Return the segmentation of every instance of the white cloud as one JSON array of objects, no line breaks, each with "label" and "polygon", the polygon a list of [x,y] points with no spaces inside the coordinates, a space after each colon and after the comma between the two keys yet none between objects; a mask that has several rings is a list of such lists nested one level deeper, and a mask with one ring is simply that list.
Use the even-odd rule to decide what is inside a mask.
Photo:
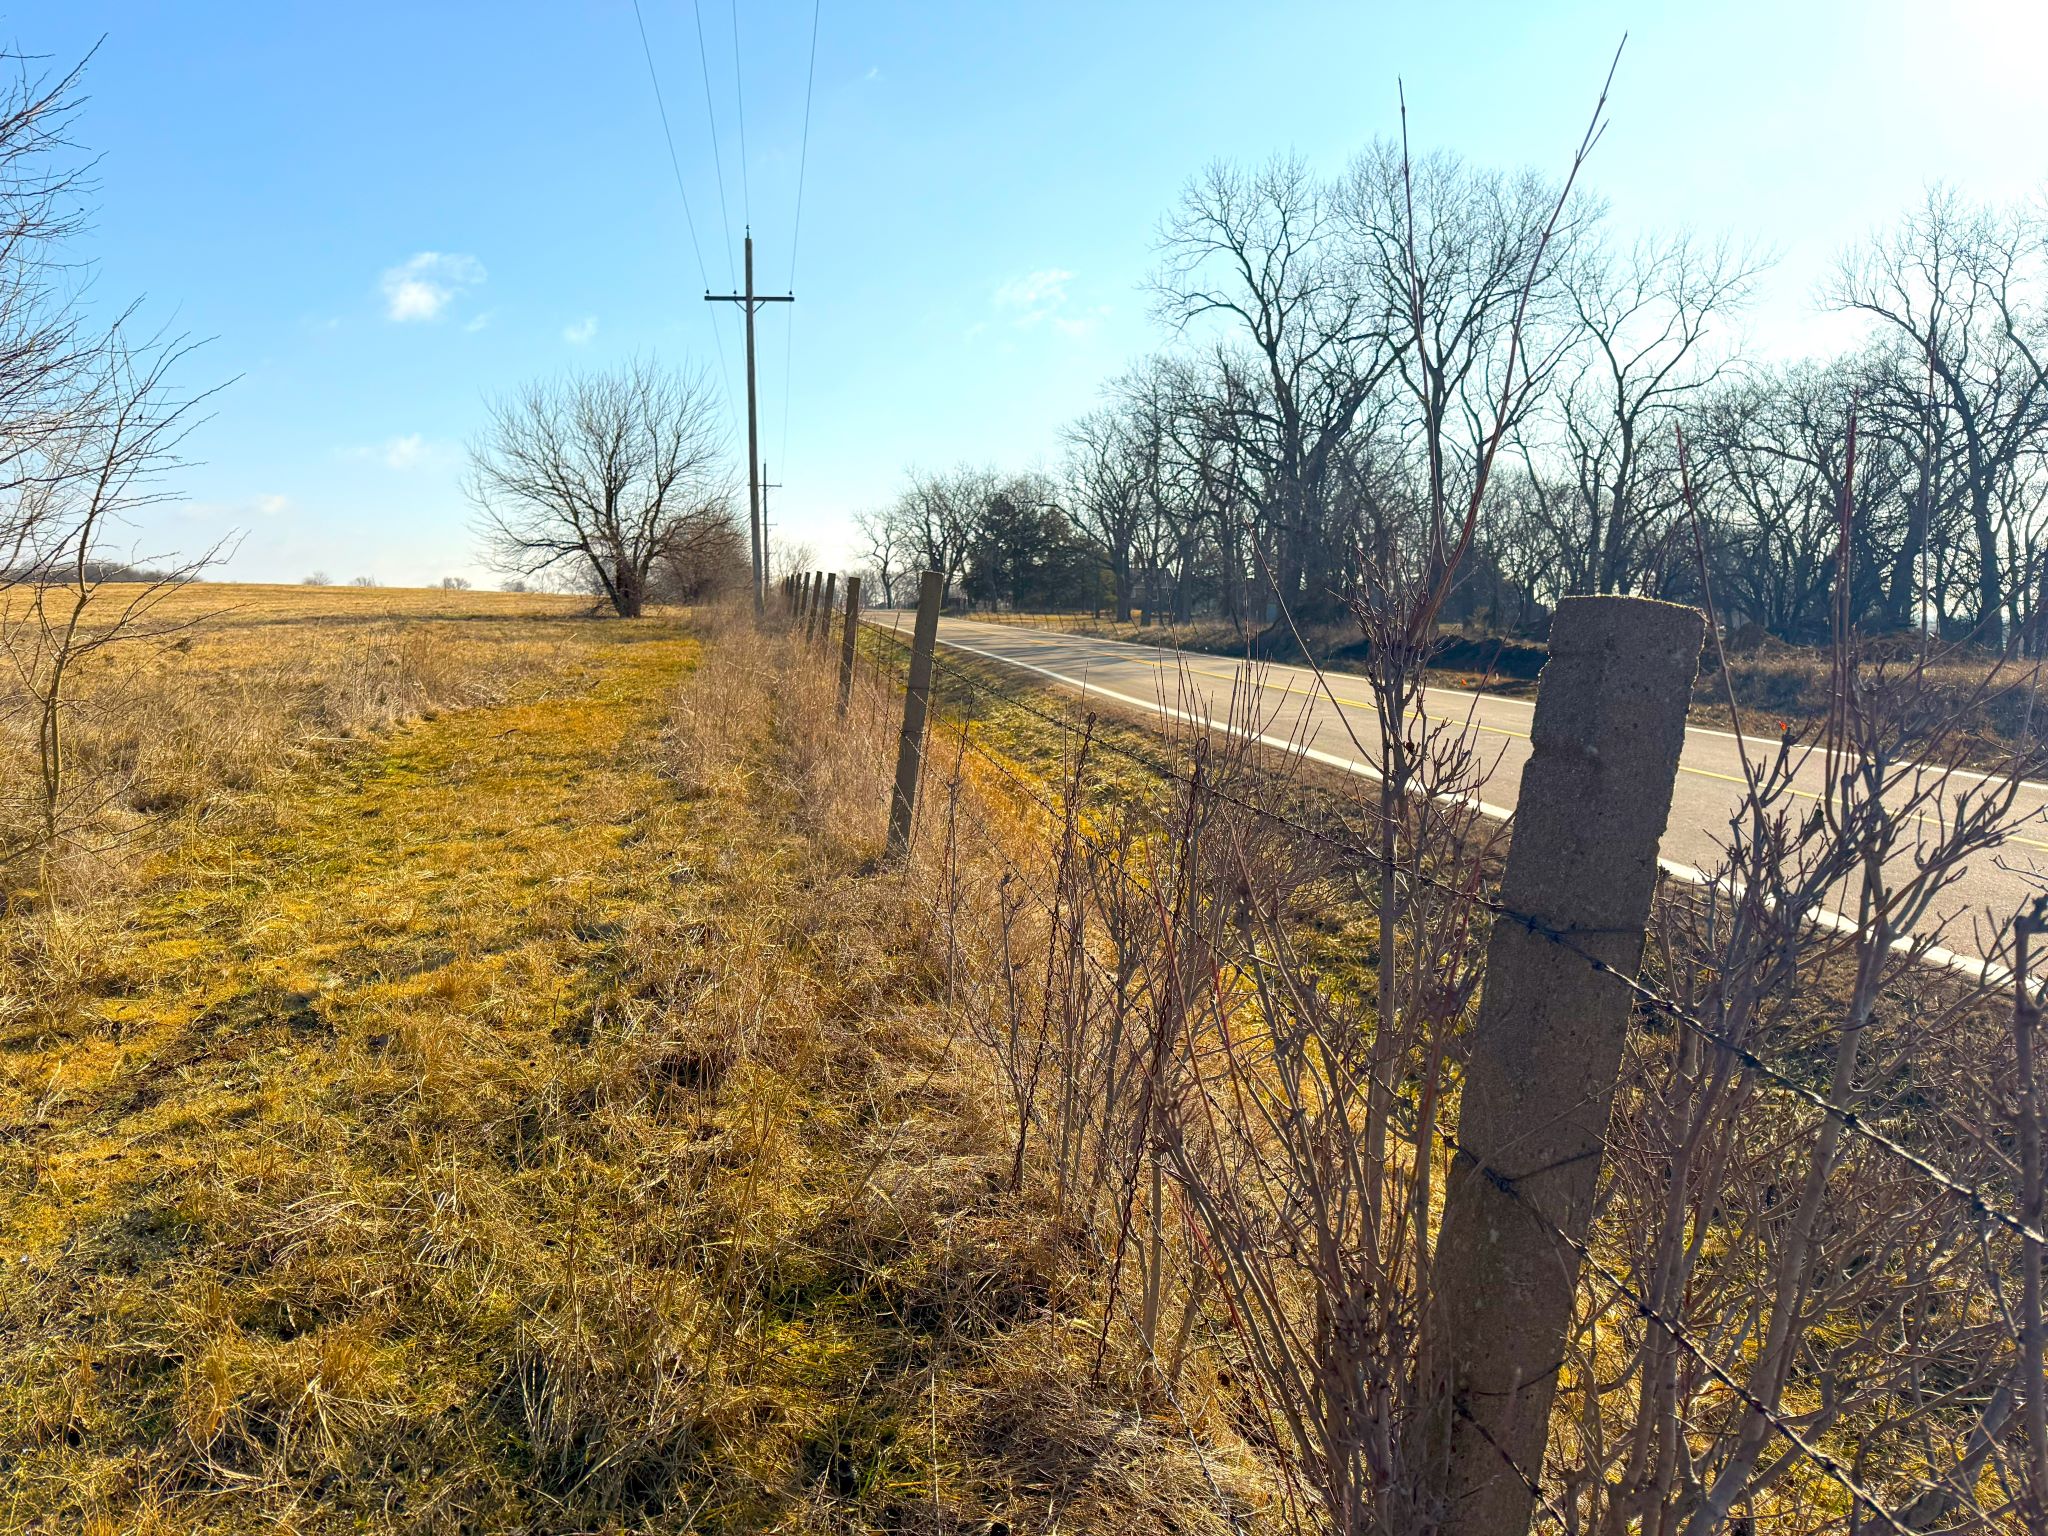
[{"label": "white cloud", "polygon": [[429,456],[430,449],[422,434],[414,433],[392,437],[383,446],[381,457],[386,466],[395,470],[404,470],[416,466]]},{"label": "white cloud", "polygon": [[388,319],[396,322],[437,320],[452,301],[486,280],[487,274],[483,264],[473,255],[427,251],[416,254],[401,265],[387,269],[379,280]]},{"label": "white cloud", "polygon": [[465,332],[474,333],[484,330],[491,322],[495,315],[495,310],[482,311],[466,323],[463,328]]},{"label": "white cloud", "polygon": [[1068,286],[1076,274],[1063,268],[1039,269],[999,285],[992,294],[992,304],[999,313],[1007,316],[1012,327],[1023,330],[1047,327],[1062,336],[1078,338],[1090,334],[1102,318],[1111,312],[1109,305],[1097,305],[1081,311],[1071,307]]},{"label": "white cloud", "polygon": [[408,471],[440,457],[440,447],[419,433],[395,435],[377,444],[348,449],[347,456],[354,459],[378,463],[394,471]]},{"label": "white cloud", "polygon": [[237,525],[247,525],[254,518],[273,518],[290,511],[294,505],[288,497],[275,493],[266,493],[235,500],[193,500],[180,503],[178,509],[183,518],[199,522],[225,522]]},{"label": "white cloud", "polygon": [[583,345],[592,340],[598,329],[598,319],[594,316],[587,316],[565,327],[562,332],[563,340],[572,345]]},{"label": "white cloud", "polygon": [[1023,325],[1035,323],[1066,303],[1066,285],[1075,275],[1066,269],[1049,268],[1037,270],[1004,283],[995,290],[992,300],[997,308],[1017,312],[1017,324]]}]

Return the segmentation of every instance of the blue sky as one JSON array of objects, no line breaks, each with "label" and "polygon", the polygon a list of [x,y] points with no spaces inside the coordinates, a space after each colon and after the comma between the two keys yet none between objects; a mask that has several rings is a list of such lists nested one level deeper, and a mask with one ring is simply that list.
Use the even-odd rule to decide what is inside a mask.
[{"label": "blue sky", "polygon": [[[849,515],[888,496],[908,464],[1051,463],[1061,423],[1088,407],[1100,383],[1159,342],[1143,294],[1156,224],[1186,177],[1209,159],[1295,150],[1332,167],[1395,124],[1395,79],[1406,78],[1414,139],[1498,164],[1563,168],[1618,37],[1630,32],[1605,139],[1587,175],[1622,230],[1686,227],[1764,240],[1780,257],[1750,324],[1763,351],[1794,354],[1843,339],[1811,298],[1837,251],[1943,177],[1988,197],[2024,196],[2048,184],[2048,95],[2033,76],[2048,45],[2048,7],[2016,0],[1738,0],[1723,4],[1512,3],[884,5],[822,0],[801,231],[794,255],[797,301],[761,319],[763,442],[775,521],[830,560],[850,554]],[[649,354],[725,368],[738,401],[739,323],[732,306],[707,306],[629,0],[308,4],[69,0],[12,9],[4,23],[17,48],[67,62],[101,42],[77,136],[101,157],[92,255],[98,303],[143,297],[146,317],[212,340],[186,370],[194,385],[228,379],[175,487],[189,500],[141,531],[144,548],[194,547],[236,527],[245,535],[224,575],[289,581],[315,570],[411,585],[458,573],[484,581],[458,476],[486,394],[539,374]],[[723,289],[750,214],[762,287],[790,281],[811,0],[701,0],[704,58],[690,0],[641,0],[708,280]]]}]

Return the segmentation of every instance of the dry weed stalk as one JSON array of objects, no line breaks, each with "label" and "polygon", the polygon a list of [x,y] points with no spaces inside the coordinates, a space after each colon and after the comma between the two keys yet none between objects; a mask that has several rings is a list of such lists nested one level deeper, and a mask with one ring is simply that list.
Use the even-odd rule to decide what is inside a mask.
[{"label": "dry weed stalk", "polygon": [[[1926,967],[1939,897],[2011,832],[2015,787],[2039,760],[2023,752],[1990,779],[1964,771],[1967,720],[1982,706],[1931,680],[1925,663],[1868,662],[1847,630],[1835,650],[1837,708],[1820,736],[1755,750],[1723,863],[1703,886],[1671,885],[1606,1153],[1592,1251],[1545,1465],[1527,1469],[1547,1521],[1588,1533],[1862,1529],[2020,1531],[2031,1517],[2030,1360],[2041,1350],[2037,1248],[1983,1213],[2002,1208],[2038,1231],[2040,1160],[2028,1006],[2004,1029],[1988,989]],[[1104,755],[1091,726],[1078,732],[1044,816],[1043,864],[1005,875],[986,947],[987,1044],[1006,1081],[1018,1172],[1030,1161],[1103,1256],[1104,1321],[1131,1341],[1139,1376],[1178,1405],[1193,1382],[1293,1478],[1296,1516],[1321,1530],[1409,1530],[1430,1524],[1427,1416],[1444,1388],[1430,1322],[1432,1245],[1446,1145],[1433,1128],[1453,1117],[1499,831],[1475,810],[1480,765],[1457,729],[1410,722],[1413,794],[1394,801],[1403,896],[1368,989],[1317,973],[1303,938],[1334,873],[1376,907],[1376,859],[1348,828],[1320,837],[1288,815],[1290,767],[1254,759],[1247,690],[1226,729],[1178,729],[1173,760],[1188,765],[1155,797],[1107,797],[1090,767]],[[955,743],[947,843],[965,836]],[[1802,763],[1820,765],[1828,791],[1816,802],[1797,779]],[[1192,1374],[1188,1346],[1225,1333]],[[1243,1385],[1216,1389],[1219,1364]]]}]

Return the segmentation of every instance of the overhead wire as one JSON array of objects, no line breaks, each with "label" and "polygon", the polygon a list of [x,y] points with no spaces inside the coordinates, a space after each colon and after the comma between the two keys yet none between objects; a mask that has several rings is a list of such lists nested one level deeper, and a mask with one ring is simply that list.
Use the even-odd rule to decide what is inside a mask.
[{"label": "overhead wire", "polygon": [[[683,208],[693,252],[705,290],[709,292],[708,270],[704,261],[669,120],[666,113],[665,102],[644,21],[640,0],[633,0],[633,8],[674,178]],[[723,349],[722,338],[715,316],[708,316],[719,362],[720,376],[730,409],[734,405],[732,378]]]},{"label": "overhead wire", "polygon": [[[808,143],[814,87],[821,0],[813,0],[813,20],[808,56],[805,104],[803,120],[787,291],[794,293],[808,155]],[[779,454],[786,461],[790,412],[794,318],[794,304],[785,318],[785,363],[783,377],[783,406]]]},{"label": "overhead wire", "polygon": [[736,102],[736,112],[739,126],[743,193],[743,213],[747,228],[751,226],[750,192],[744,106],[743,81],[741,66],[737,0],[733,0],[731,9]]},{"label": "overhead wire", "polygon": [[700,56],[700,71],[712,145],[728,265],[729,282],[737,291],[738,283],[733,261],[733,249],[722,167],[722,156],[716,123],[711,84],[708,71],[708,59],[702,25],[700,0],[691,0]]}]

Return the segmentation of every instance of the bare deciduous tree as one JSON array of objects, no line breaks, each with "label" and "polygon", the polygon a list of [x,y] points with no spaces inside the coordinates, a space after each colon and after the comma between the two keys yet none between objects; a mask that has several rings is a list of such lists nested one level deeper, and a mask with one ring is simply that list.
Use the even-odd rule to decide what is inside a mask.
[{"label": "bare deciduous tree", "polygon": [[647,360],[616,369],[538,382],[490,404],[490,425],[471,446],[467,491],[479,511],[479,530],[495,567],[529,580],[564,571],[591,582],[620,617],[638,617],[645,609],[652,571],[708,521],[728,521],[732,478],[719,402],[708,373],[668,371]]}]

